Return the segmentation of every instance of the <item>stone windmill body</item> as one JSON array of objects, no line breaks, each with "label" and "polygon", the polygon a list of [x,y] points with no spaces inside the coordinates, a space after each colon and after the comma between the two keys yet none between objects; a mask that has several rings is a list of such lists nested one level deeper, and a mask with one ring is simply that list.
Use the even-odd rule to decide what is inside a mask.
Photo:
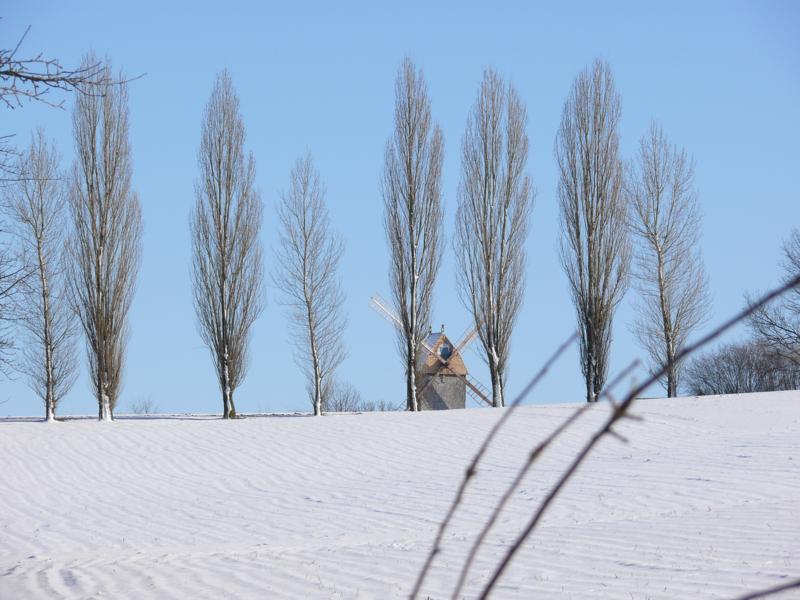
[{"label": "stone windmill body", "polygon": [[[417,356],[416,376],[418,401],[422,410],[433,410],[465,408],[467,395],[479,405],[491,405],[487,388],[481,384],[469,374],[462,356],[462,351],[473,341],[477,334],[477,328],[469,329],[455,345],[445,334],[443,325],[440,332],[431,331],[421,344]],[[400,319],[387,302],[378,296],[371,298],[371,306],[397,328],[403,327]]]}]

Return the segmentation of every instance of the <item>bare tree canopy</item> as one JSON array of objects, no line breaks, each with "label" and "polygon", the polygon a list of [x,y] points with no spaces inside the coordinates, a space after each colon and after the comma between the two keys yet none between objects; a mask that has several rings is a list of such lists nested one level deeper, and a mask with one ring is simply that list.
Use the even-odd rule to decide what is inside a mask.
[{"label": "bare tree canopy", "polygon": [[159,413],[159,407],[150,396],[143,396],[132,402],[130,408],[130,412],[137,415],[149,415]]},{"label": "bare tree canopy", "polygon": [[352,383],[335,380],[331,382],[330,392],[323,400],[323,409],[327,412],[360,412],[363,401],[361,393]]},{"label": "bare tree canopy", "polygon": [[[139,200],[131,186],[132,164],[129,136],[129,117],[127,84],[106,88],[104,95],[84,94],[77,96],[73,117],[76,160],[73,168],[70,195],[73,229],[68,244],[70,301],[86,336],[90,375],[99,407],[99,419],[111,420],[120,391],[128,331],[127,319],[133,296],[140,261],[142,220]],[[107,62],[96,77],[101,82],[110,79],[111,67]],[[85,66],[98,62],[92,54],[84,59]]]},{"label": "bare tree canopy", "polygon": [[486,69],[478,95],[469,116],[462,144],[462,157],[454,247],[460,268],[458,274],[459,288],[463,302],[472,313],[485,354],[491,377],[493,407],[505,405],[504,391],[510,342],[523,297],[525,284],[525,245],[534,195],[529,177],[524,172],[528,155],[528,138],[525,132],[527,118],[526,109],[513,84],[505,84],[493,69]]},{"label": "bare tree canopy", "polygon": [[687,365],[683,387],[692,395],[706,395],[733,394],[796,389],[800,387],[800,371],[783,356],[758,340],[749,340],[744,342],[727,344],[693,359]]},{"label": "bare tree canopy", "polygon": [[622,168],[618,153],[618,128],[621,110],[611,71],[605,62],[598,60],[577,76],[564,107],[556,142],[556,155],[560,173],[558,192],[561,228],[561,262],[566,273],[573,302],[576,310],[579,330],[581,367],[586,382],[586,398],[589,403],[596,400],[606,381],[612,336],[613,313],[626,291],[630,250],[626,220],[626,207],[622,190]]},{"label": "bare tree canopy", "polygon": [[413,411],[419,410],[416,376],[417,353],[429,326],[433,291],[442,256],[441,228],[443,216],[441,202],[441,178],[443,155],[443,135],[438,125],[432,123],[428,89],[422,71],[417,69],[407,57],[400,66],[395,84],[394,132],[386,144],[382,185],[385,229],[390,252],[390,286],[395,307],[401,322],[398,332],[398,349],[404,363],[406,379],[406,409]]},{"label": "bare tree canopy", "polygon": [[191,219],[191,232],[193,248],[192,281],[195,307],[201,336],[211,353],[223,400],[223,419],[236,418],[233,393],[243,380],[247,370],[247,354],[251,327],[263,308],[263,271],[261,243],[259,239],[263,211],[261,198],[254,186],[255,174],[255,161],[252,153],[244,154],[245,130],[239,109],[239,102],[228,71],[224,70],[217,77],[205,111],[198,160],[200,176],[196,184],[196,203]]},{"label": "bare tree canopy", "polygon": [[[771,349],[772,352],[782,356],[787,365],[792,365],[794,369],[800,371],[800,285],[791,290],[781,301],[754,312],[750,320],[749,324],[755,338]],[[784,244],[783,249],[784,255],[783,259],[784,281],[788,281],[800,274],[800,229],[794,229]],[[748,304],[753,301],[748,297]]]},{"label": "bare tree canopy", "polygon": [[398,411],[404,409],[404,403],[392,403],[382,400],[364,400],[359,390],[351,383],[336,380],[332,382],[330,393],[324,398],[324,410],[327,412],[375,412]]},{"label": "bare tree canopy", "polygon": [[631,229],[638,242],[635,251],[634,276],[640,296],[634,332],[650,358],[653,373],[663,364],[667,367],[664,382],[669,397],[677,396],[682,365],[674,359],[685,345],[689,335],[707,318],[710,308],[708,280],[699,251],[700,221],[694,184],[694,166],[684,150],[679,150],[669,143],[660,127],[653,123],[648,134],[640,142],[638,154],[629,166],[625,186]]},{"label": "bare tree canopy", "polygon": [[325,191],[309,154],[303,159],[299,159],[291,171],[289,191],[281,196],[278,212],[280,223],[279,239],[276,254],[278,271],[273,274],[273,282],[283,293],[285,303],[289,309],[290,325],[296,346],[295,360],[307,376],[309,394],[315,415],[321,415],[335,370],[346,355],[342,337],[346,322],[341,312],[345,297],[339,282],[338,268],[344,248],[343,238],[331,229],[330,218],[325,201]]},{"label": "bare tree canopy", "polygon": [[32,139],[30,146],[19,159],[16,169],[21,178],[5,189],[4,202],[14,220],[16,237],[20,245],[20,256],[29,274],[22,284],[17,318],[28,334],[21,369],[28,377],[31,388],[44,401],[46,420],[53,420],[59,402],[73,384],[77,373],[74,346],[74,315],[69,309],[64,275],[65,209],[65,183],[59,168],[60,159],[54,145],[49,145],[41,128]]}]

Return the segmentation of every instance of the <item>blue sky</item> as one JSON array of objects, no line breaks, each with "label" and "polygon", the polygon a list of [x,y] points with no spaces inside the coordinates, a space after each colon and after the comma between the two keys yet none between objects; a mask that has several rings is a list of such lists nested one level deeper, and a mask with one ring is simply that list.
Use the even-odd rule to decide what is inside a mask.
[{"label": "blue sky", "polygon": [[[348,242],[341,269],[349,324],[345,337],[349,353],[338,374],[356,385],[367,399],[399,401],[404,397],[403,375],[390,326],[367,306],[372,293],[388,296],[387,265],[379,184],[384,144],[392,129],[393,79],[404,54],[423,68],[429,85],[433,114],[445,132],[444,195],[447,246],[434,300],[433,323],[458,336],[470,321],[456,294],[451,245],[461,135],[484,68],[490,65],[515,83],[528,108],[529,170],[538,191],[528,243],[527,293],[512,344],[507,392],[511,397],[574,327],[574,316],[557,253],[556,171],[552,147],[562,107],[574,76],[597,56],[610,62],[622,100],[621,151],[630,157],[651,119],[657,119],[673,142],[686,148],[696,161],[696,184],[704,219],[702,245],[713,294],[713,324],[740,308],[745,291],[768,288],[778,280],[780,242],[800,220],[800,109],[800,2],[598,2],[545,4],[529,2],[282,3],[114,2],[56,3],[12,0],[4,4],[0,35],[6,48],[31,24],[21,54],[44,53],[72,66],[91,48],[131,75],[146,73],[129,88],[135,187],[142,202],[144,226],[142,267],[132,312],[129,352],[118,412],[148,396],[163,411],[219,412],[222,407],[209,356],[197,333],[189,284],[188,214],[193,203],[202,112],[217,72],[227,66],[237,89],[266,209],[263,236],[269,270],[276,233],[275,203],[296,158],[310,150],[326,184],[332,220]],[[249,375],[235,396],[239,412],[308,410],[303,377],[293,361],[284,312],[269,288],[266,309],[254,328]],[[71,97],[62,111],[34,104],[1,112],[2,133],[15,133],[21,145],[39,125],[58,143],[66,166],[72,162]],[[576,352],[573,348],[529,399],[534,403],[580,401],[584,390]],[[643,353],[628,329],[634,318],[632,290],[621,304],[615,320],[611,373]],[[0,414],[40,414],[40,405],[21,380],[0,382]],[[82,376],[61,406],[62,414],[96,411],[82,362]],[[489,382],[479,355],[471,350],[464,356],[474,376]]]}]

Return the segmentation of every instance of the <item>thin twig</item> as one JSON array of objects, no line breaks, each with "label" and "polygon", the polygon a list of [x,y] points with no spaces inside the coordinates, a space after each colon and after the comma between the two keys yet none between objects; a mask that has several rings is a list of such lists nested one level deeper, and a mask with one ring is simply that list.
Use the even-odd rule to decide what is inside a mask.
[{"label": "thin twig", "polygon": [[577,338],[577,332],[571,335],[551,356],[539,371],[529,382],[515,399],[503,413],[501,417],[494,425],[476,453],[467,469],[454,499],[445,517],[440,526],[432,547],[410,595],[410,600],[414,600],[417,596],[426,576],[435,557],[441,551],[441,543],[444,533],[461,501],[469,482],[474,476],[477,470],[477,466],[498,432],[518,407],[523,400],[547,373],[549,369],[563,353]]},{"label": "thin twig", "polygon": [[748,593],[744,595],[736,597],[734,600],[753,600],[766,597],[796,588],[800,588],[800,579],[796,579],[777,586]]},{"label": "thin twig", "polygon": [[[495,507],[489,519],[471,547],[469,554],[462,568],[457,585],[452,595],[453,600],[457,598],[463,587],[469,570],[480,547],[510,498],[517,489],[532,466],[545,449],[564,433],[569,426],[575,422],[586,412],[598,403],[585,403],[557,427],[554,431],[529,453],[527,460],[520,468],[515,478]],[[598,398],[610,395],[610,391],[640,364],[639,360],[635,360],[612,380]]]},{"label": "thin twig", "polygon": [[[615,423],[626,416],[627,412],[640,394],[665,375],[667,366],[663,365],[645,381],[631,391],[622,403],[615,407],[603,426],[589,439],[550,491],[523,530],[508,550],[479,597],[485,600],[520,548],[533,531],[551,504],[600,440],[604,437]],[[676,361],[682,360],[706,345],[757,310],[788,290],[800,284],[800,274],[779,287],[770,292],[693,344],[686,347],[677,354]]]},{"label": "thin twig", "polygon": [[41,52],[32,58],[20,59],[15,56],[31,29],[29,25],[12,51],[0,49],[0,103],[11,109],[21,107],[23,99],[34,100],[56,108],[63,108],[64,101],[52,102],[47,99],[47,93],[53,89],[64,91],[75,91],[82,95],[94,95],[103,96],[108,86],[120,86],[140,78],[145,74],[125,79],[115,79],[103,73],[103,62],[94,60],[73,69],[65,68],[57,58],[45,58]]}]

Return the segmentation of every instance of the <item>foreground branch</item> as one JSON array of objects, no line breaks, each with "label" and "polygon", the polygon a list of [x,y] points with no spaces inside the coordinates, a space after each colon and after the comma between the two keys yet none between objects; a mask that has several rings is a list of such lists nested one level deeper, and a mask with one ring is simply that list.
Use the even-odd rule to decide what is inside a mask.
[{"label": "foreground branch", "polygon": [[499,431],[527,396],[547,373],[551,367],[563,353],[577,338],[577,333],[573,333],[553,354],[546,362],[537,374],[527,384],[492,428],[468,467],[458,490],[445,518],[440,525],[439,530],[409,599],[413,600],[416,597],[435,557],[441,551],[441,543],[445,531],[462,500],[465,491],[470,481],[476,473],[478,465]]},{"label": "foreground branch", "polygon": [[[495,507],[489,519],[475,541],[462,568],[456,587],[452,595],[453,600],[457,598],[466,581],[467,575],[480,547],[502,511],[534,464],[541,454],[591,407],[595,406],[595,403],[586,403],[579,409],[575,411],[538,445],[530,452],[527,459]],[[610,392],[634,370],[640,365],[639,361],[635,360],[615,377],[605,388],[599,397],[610,396]]]},{"label": "foreground branch", "polygon": [[796,579],[776,586],[749,593],[735,598],[734,600],[754,600],[759,598],[763,598],[793,589],[800,588],[800,579]]},{"label": "foreground branch", "polygon": [[[523,544],[532,533],[549,507],[601,439],[609,434],[614,435],[613,426],[619,421],[627,416],[628,412],[638,396],[665,375],[668,366],[664,365],[640,385],[634,388],[620,404],[614,405],[611,413],[604,424],[586,443],[544,499],[521,533],[510,547],[481,593],[479,598],[483,599],[488,598],[490,593]],[[800,285],[800,275],[797,275],[783,285],[770,292],[693,344],[686,347],[676,355],[676,360],[681,360],[705,346],[718,337],[785,292]]]}]

